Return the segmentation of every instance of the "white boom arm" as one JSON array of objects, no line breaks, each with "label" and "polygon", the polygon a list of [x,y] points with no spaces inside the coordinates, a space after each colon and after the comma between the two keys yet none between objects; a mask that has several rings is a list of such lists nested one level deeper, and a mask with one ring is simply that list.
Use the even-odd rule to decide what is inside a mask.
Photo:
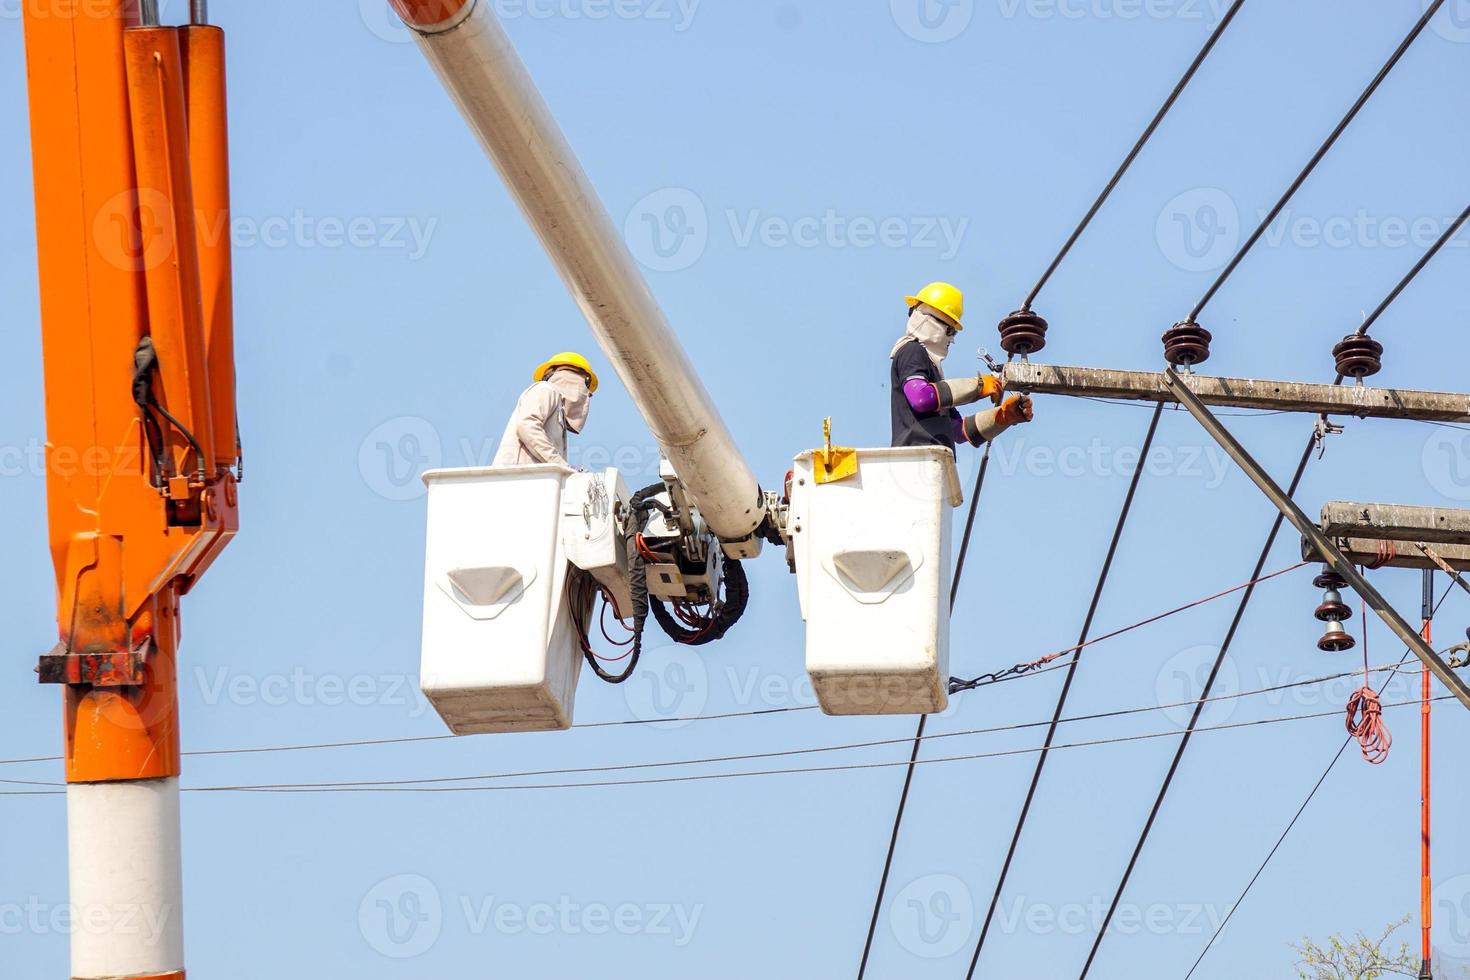
[{"label": "white boom arm", "polygon": [[720,539],[746,539],[764,520],[764,502],[757,481],[561,131],[487,3],[476,0],[392,0],[396,10],[416,35],[419,45],[459,107],[545,247],[660,446],[710,528]]}]

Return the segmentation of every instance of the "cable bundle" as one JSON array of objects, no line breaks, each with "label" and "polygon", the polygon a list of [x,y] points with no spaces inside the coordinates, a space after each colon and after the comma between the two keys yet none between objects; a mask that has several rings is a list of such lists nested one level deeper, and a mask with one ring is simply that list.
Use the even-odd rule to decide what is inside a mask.
[{"label": "cable bundle", "polygon": [[1347,702],[1346,729],[1349,735],[1358,740],[1363,757],[1369,764],[1380,765],[1387,761],[1392,743],[1391,733],[1382,717],[1382,707],[1379,695],[1369,684],[1367,615],[1365,607],[1363,611],[1364,685]]},{"label": "cable bundle", "polygon": [[1358,740],[1365,760],[1374,765],[1379,765],[1387,761],[1392,743],[1392,736],[1382,717],[1382,707],[1377,691],[1366,685],[1350,698],[1347,705],[1346,728],[1349,734]]}]

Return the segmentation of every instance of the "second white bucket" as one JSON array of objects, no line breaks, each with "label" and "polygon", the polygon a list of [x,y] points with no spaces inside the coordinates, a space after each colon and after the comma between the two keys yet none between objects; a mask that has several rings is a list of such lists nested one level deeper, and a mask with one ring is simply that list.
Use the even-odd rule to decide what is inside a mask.
[{"label": "second white bucket", "polygon": [[837,482],[817,484],[812,452],[797,456],[793,471],[790,518],[801,607],[806,623],[806,668],[823,711],[832,715],[914,714],[939,712],[947,708],[949,669],[949,592],[951,580],[951,513],[963,500],[952,452],[942,447],[858,449],[858,473]]}]

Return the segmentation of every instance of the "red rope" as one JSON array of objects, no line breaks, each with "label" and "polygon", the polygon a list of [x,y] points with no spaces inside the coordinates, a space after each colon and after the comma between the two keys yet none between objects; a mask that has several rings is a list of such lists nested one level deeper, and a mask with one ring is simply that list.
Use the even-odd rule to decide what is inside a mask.
[{"label": "red rope", "polygon": [[1364,686],[1351,696],[1347,704],[1346,729],[1349,735],[1357,739],[1364,759],[1371,764],[1380,765],[1387,761],[1392,743],[1391,733],[1382,716],[1382,707],[1378,693],[1369,684],[1369,669],[1367,609],[1365,604],[1363,611]]},{"label": "red rope", "polygon": [[1067,654],[1076,652],[1091,646],[1158,622],[1165,619],[1300,569],[1310,563],[1302,562],[1222,591],[1114,631],[1094,638],[1078,645],[1054,652],[1024,666],[1027,670],[1046,665]]}]

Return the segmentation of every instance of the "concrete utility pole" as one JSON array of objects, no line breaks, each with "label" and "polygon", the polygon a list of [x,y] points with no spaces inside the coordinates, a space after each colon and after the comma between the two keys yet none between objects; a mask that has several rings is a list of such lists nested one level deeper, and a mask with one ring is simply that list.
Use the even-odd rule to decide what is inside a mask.
[{"label": "concrete utility pole", "polygon": [[[1470,395],[1348,385],[1313,384],[1283,381],[1229,378],[1181,374],[1180,381],[1206,405],[1315,414],[1447,422],[1470,422]],[[1162,373],[1045,365],[1014,361],[1004,366],[1003,375],[1009,388],[1035,394],[1051,394],[1145,402],[1179,402]]]},{"label": "concrete utility pole", "polygon": [[1181,376],[1170,368],[1164,375],[1165,383],[1177,399],[1278,508],[1286,519],[1305,537],[1310,540],[1314,549],[1358,594],[1424,664],[1426,668],[1434,673],[1466,708],[1470,710],[1470,688],[1388,602],[1358,571],[1354,563],[1335,546],[1214,416]]}]

